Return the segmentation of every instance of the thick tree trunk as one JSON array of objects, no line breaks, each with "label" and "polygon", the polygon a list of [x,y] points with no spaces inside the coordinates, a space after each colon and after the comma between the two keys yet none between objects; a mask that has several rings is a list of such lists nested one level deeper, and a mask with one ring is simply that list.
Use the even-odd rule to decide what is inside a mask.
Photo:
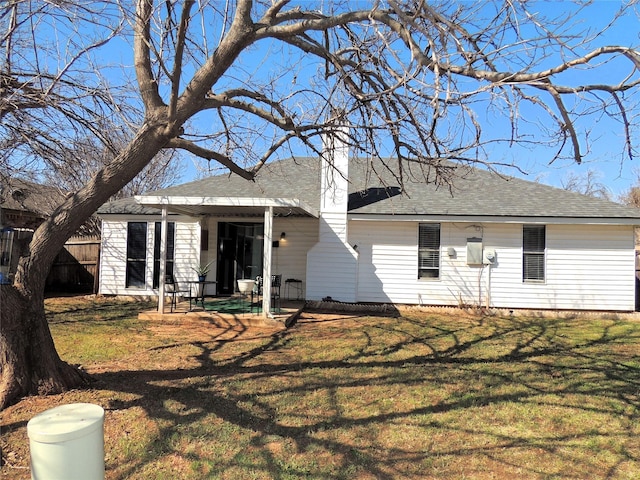
[{"label": "thick tree trunk", "polygon": [[[176,89],[168,107],[162,99],[151,67],[149,32],[153,2],[138,2],[138,19],[136,23],[134,56],[140,91],[145,107],[145,120],[136,135],[122,152],[91,179],[83,188],[69,196],[34,233],[27,254],[21,255],[13,286],[0,286],[0,369],[0,409],[16,401],[22,396],[32,394],[54,393],[83,384],[86,380],[84,375],[61,360],[56,351],[44,314],[44,285],[46,276],[55,257],[69,237],[105,202],[135,177],[159,151],[180,135],[184,123],[201,109],[212,87],[254,37],[254,29],[250,17],[252,2],[244,0],[238,3],[238,10],[228,34],[178,98]],[[177,53],[176,62],[182,62],[182,56]],[[187,13],[192,2],[187,2],[185,8]],[[179,69],[175,81],[180,78]]]},{"label": "thick tree trunk", "polygon": [[146,123],[124,151],[112,162],[96,175],[83,189],[67,197],[66,201],[35,231],[27,252],[21,256],[13,285],[0,285],[0,409],[18,401],[22,396],[57,393],[86,384],[89,380],[86,374],[62,361],[57,354],[45,317],[44,304],[45,279],[56,255],[67,240],[92,213],[134,177],[153,157],[174,134],[161,123],[153,125]]},{"label": "thick tree trunk", "polygon": [[66,241],[96,209],[134,178],[162,148],[180,135],[183,123],[200,110],[211,88],[254,37],[253,25],[250,19],[251,1],[239,2],[238,11],[230,30],[213,55],[194,77],[180,97],[173,97],[169,109],[163,102],[158,92],[149,61],[148,22],[151,14],[152,2],[139,2],[141,23],[137,24],[135,46],[136,70],[146,111],[145,121],[127,147],[111,162],[95,175],[83,188],[69,196],[36,231],[30,243],[28,252],[20,258],[13,286],[2,286],[0,298],[0,321],[2,325],[0,336],[0,409],[16,401],[23,395],[52,393],[79,386],[88,380],[84,375],[61,360],[56,351],[44,314],[44,286],[46,276],[55,257]]},{"label": "thick tree trunk", "polygon": [[58,393],[70,388],[88,384],[89,377],[81,371],[62,361],[57,354],[46,320],[43,304],[43,300],[29,299],[20,294],[16,288],[11,285],[0,285],[0,319],[1,323],[0,336],[0,410],[24,396],[35,393],[40,394],[49,394]]}]

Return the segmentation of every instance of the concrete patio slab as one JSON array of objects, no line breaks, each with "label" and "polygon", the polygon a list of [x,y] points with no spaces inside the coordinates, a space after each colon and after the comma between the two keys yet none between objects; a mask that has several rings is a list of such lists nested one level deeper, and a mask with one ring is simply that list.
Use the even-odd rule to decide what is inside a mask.
[{"label": "concrete patio slab", "polygon": [[[246,303],[246,308],[242,308],[242,298],[224,297],[215,297],[206,300],[204,309],[200,306],[195,307],[187,301],[178,302],[172,313],[167,305],[163,314],[155,310],[142,312],[138,315],[138,319],[165,322],[187,322],[210,323],[213,327],[226,328],[237,326],[246,328],[279,329],[284,329],[293,324],[305,305],[305,301],[282,301],[282,305],[268,317],[263,316],[262,312],[256,311],[255,307],[251,312],[250,304]],[[239,308],[228,309],[229,301],[239,301]],[[220,308],[216,308],[216,304],[220,304]]]}]

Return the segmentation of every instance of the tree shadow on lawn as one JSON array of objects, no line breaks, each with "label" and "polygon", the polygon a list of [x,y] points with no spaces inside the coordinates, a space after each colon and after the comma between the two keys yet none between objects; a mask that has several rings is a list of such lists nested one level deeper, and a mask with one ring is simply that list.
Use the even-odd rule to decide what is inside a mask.
[{"label": "tree shadow on lawn", "polygon": [[[608,320],[575,342],[567,334],[570,321],[545,319],[484,319],[482,326],[475,321],[436,322],[431,319],[390,319],[352,316],[328,323],[301,322],[295,327],[269,337],[240,341],[191,341],[155,348],[153,354],[161,357],[164,350],[187,349],[188,366],[179,369],[149,368],[98,373],[95,388],[127,394],[108,402],[106,423],[117,412],[140,407],[157,428],[138,455],[108,462],[109,478],[143,478],[155,469],[182,468],[193,478],[282,478],[309,476],[316,478],[424,478],[432,474],[443,479],[493,470],[497,478],[538,478],[570,471],[570,478],[608,478],[640,460],[636,427],[640,406],[640,367],[630,352],[638,348],[640,329]],[[597,458],[602,449],[613,450],[608,456]],[[613,428],[597,422],[621,423]],[[150,357],[139,362],[163,362]],[[566,416],[578,416],[575,424]]]},{"label": "tree shadow on lawn", "polygon": [[94,324],[97,322],[112,324],[137,317],[139,312],[148,308],[151,308],[157,303],[148,301],[131,301],[127,302],[120,300],[108,300],[110,299],[92,301],[88,307],[85,299],[70,297],[68,301],[63,298],[55,298],[56,302],[45,302],[45,310],[48,323],[52,325],[73,324]]}]

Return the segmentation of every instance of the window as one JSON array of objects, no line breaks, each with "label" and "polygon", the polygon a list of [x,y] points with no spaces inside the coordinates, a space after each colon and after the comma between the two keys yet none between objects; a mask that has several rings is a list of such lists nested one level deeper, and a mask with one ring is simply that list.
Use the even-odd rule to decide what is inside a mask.
[{"label": "window", "polygon": [[147,222],[129,222],[127,226],[127,250],[126,273],[126,287],[145,287],[146,254],[146,248]]},{"label": "window", "polygon": [[[174,262],[175,240],[175,222],[168,222],[167,228],[166,261],[166,270],[165,275],[174,275]],[[160,263],[161,222],[155,222],[154,231],[154,254],[153,277],[153,288],[159,288]]]},{"label": "window", "polygon": [[418,278],[439,278],[440,248],[440,224],[419,224],[418,254]]},{"label": "window", "polygon": [[545,281],[545,257],[546,235],[546,227],[543,225],[523,225],[523,282],[534,281]]}]

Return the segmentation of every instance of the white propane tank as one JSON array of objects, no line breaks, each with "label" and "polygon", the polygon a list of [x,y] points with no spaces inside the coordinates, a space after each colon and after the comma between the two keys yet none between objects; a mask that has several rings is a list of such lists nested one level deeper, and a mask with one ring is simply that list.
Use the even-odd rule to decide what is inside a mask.
[{"label": "white propane tank", "polygon": [[59,406],[45,411],[32,418],[27,425],[27,433],[30,441],[31,475],[32,480],[104,480],[104,411],[102,407],[87,403],[78,403]]}]

